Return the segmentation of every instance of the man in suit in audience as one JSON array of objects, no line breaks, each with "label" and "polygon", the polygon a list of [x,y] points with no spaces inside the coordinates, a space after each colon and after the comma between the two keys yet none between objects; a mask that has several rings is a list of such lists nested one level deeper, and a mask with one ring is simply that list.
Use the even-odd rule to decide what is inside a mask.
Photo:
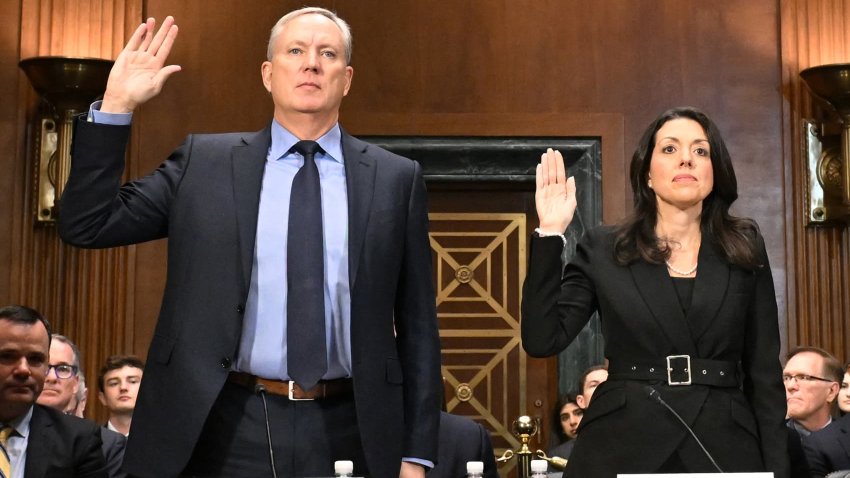
[{"label": "man in suit in audience", "polygon": [[[800,347],[791,351],[783,371],[783,380],[785,384],[789,433],[789,452],[792,458],[792,469],[801,470],[807,467],[810,473],[814,474],[816,466],[820,468],[824,460],[821,448],[810,440],[816,434],[828,428],[832,422],[832,409],[838,394],[839,384],[843,376],[843,370],[839,361],[825,350],[815,347]],[[798,447],[798,442],[804,451],[801,457]],[[795,470],[795,476],[799,476],[799,472]],[[799,441],[794,435],[799,435]]]},{"label": "man in suit in audience", "polygon": [[834,471],[843,470],[850,470],[850,414],[835,420],[831,424],[819,431],[813,433],[804,440],[804,448],[808,455],[807,459],[812,476],[824,476]]},{"label": "man in suit in audience", "polygon": [[0,469],[8,476],[28,478],[107,478],[107,473],[101,448],[100,427],[90,422],[35,403],[44,386],[45,377],[54,369],[49,365],[50,331],[48,322],[35,310],[21,306],[8,306],[0,309],[0,423],[3,429],[0,433]]},{"label": "man in suit in audience", "polygon": [[102,103],[93,105],[87,118],[76,122],[70,177],[60,202],[58,230],[64,240],[80,247],[112,247],[168,237],[168,274],[161,311],[151,343],[124,462],[125,470],[141,477],[187,475],[245,477],[268,475],[273,462],[282,476],[324,476],[332,474],[334,459],[352,459],[355,475],[422,477],[437,459],[440,394],[440,348],[432,274],[425,185],[419,164],[349,136],[339,125],[339,109],[352,81],[350,28],[338,15],[321,8],[303,8],[283,16],[273,28],[260,74],[274,107],[273,119],[262,132],[190,136],[155,172],[120,187],[133,110],[159,93],[168,77],[181,67],[165,64],[178,30],[169,16],[157,32],[152,18],[138,28],[113,65]]},{"label": "man in suit in audience", "polygon": [[130,355],[114,355],[107,358],[98,375],[98,397],[100,401],[108,410],[109,414],[106,426],[111,430],[115,431],[125,436],[129,436],[133,414],[136,405],[138,393],[143,375],[144,362],[136,356]]},{"label": "man in suit in audience", "polygon": [[592,396],[597,387],[608,379],[607,365],[601,364],[592,366],[585,370],[579,380],[579,393],[576,398],[576,403],[580,408],[585,409],[589,406]]},{"label": "man in suit in audience", "polygon": [[[46,376],[44,388],[38,398],[36,403],[65,413],[83,418],[84,406],[80,406],[80,392],[85,390],[84,374],[80,367],[81,361],[81,355],[77,346],[69,339],[63,335],[53,334],[49,351],[49,369]],[[126,444],[126,438],[118,433],[101,426],[100,433],[102,443],[102,450],[110,477],[114,478],[127,476],[120,469]]]},{"label": "man in suit in audience", "polygon": [[498,472],[489,431],[480,424],[469,418],[451,414],[441,411],[440,418],[439,447],[438,464],[427,474],[428,478],[458,478],[466,475],[466,464],[470,461],[481,461],[484,465],[483,478],[498,478]]}]

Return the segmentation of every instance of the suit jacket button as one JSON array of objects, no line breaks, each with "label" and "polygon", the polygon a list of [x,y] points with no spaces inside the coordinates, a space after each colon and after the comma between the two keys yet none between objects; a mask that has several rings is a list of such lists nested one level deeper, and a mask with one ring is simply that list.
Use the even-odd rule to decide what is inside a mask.
[{"label": "suit jacket button", "polygon": [[221,364],[221,367],[226,369],[231,367],[231,359],[228,357],[224,357],[221,361],[220,366]]},{"label": "suit jacket button", "polygon": [[236,308],[236,311],[241,314],[244,313],[245,309],[244,305],[242,304],[238,304]]}]

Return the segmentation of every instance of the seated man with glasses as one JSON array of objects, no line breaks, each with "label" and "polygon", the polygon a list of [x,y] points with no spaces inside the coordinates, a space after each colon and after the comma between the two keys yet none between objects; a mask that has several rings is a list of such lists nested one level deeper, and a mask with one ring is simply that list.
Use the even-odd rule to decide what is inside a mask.
[{"label": "seated man with glasses", "polygon": [[[820,457],[824,450],[820,449],[814,444],[813,435],[818,434],[832,423],[832,410],[838,394],[839,384],[843,375],[843,370],[839,361],[825,350],[815,347],[801,347],[790,351],[783,373],[786,394],[788,425],[799,437],[796,443],[801,443],[810,476],[823,476],[830,471],[815,473],[816,462],[823,461]],[[791,449],[792,458],[795,450]]]},{"label": "seated man with glasses", "polygon": [[[83,418],[83,413],[85,406],[85,401],[81,399],[85,394],[85,376],[80,368],[81,360],[81,353],[75,343],[63,335],[53,334],[49,350],[49,362],[44,382],[44,387],[37,399],[38,404],[55,409],[68,415],[73,415]],[[106,463],[109,476],[113,478],[127,477],[120,469],[127,441],[125,437],[119,433],[100,427],[100,434],[102,442],[102,450]]]}]

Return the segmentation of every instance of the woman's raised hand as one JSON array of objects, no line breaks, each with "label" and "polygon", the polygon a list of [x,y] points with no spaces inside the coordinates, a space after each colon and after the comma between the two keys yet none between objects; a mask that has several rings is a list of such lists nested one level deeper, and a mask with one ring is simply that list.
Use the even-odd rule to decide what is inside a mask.
[{"label": "woman's raised hand", "polygon": [[563,157],[559,151],[550,148],[541,156],[541,160],[536,169],[536,185],[535,202],[541,230],[548,233],[563,233],[571,222],[577,205],[575,181],[573,177],[567,178]]}]

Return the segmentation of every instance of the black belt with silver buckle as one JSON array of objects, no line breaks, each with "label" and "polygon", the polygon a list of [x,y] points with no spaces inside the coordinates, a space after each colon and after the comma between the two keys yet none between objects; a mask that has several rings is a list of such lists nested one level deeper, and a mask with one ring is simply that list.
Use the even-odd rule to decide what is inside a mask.
[{"label": "black belt with silver buckle", "polygon": [[682,386],[694,384],[724,387],[735,387],[739,386],[738,375],[738,362],[702,359],[685,355],[672,355],[658,360],[621,360],[611,361],[609,365],[609,380],[632,380],[663,381],[672,386]]}]

